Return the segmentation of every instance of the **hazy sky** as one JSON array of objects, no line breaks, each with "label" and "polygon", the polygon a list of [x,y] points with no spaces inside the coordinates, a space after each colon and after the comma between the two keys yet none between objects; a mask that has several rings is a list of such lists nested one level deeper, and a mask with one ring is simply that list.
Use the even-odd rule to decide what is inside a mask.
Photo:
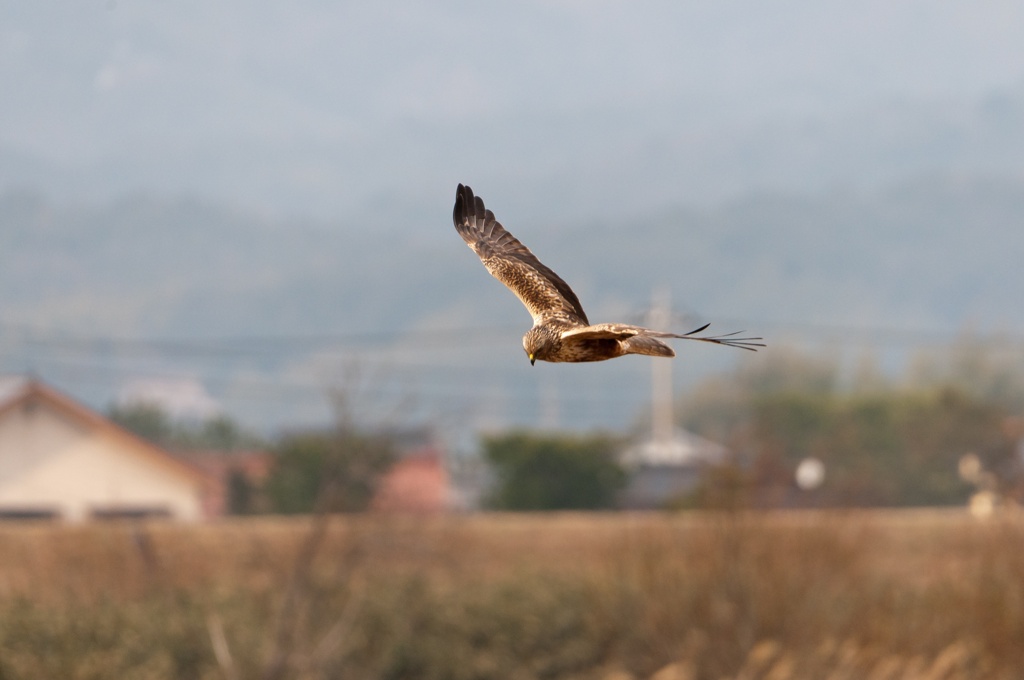
[{"label": "hazy sky", "polygon": [[[576,285],[592,317],[646,305],[649,287],[669,281],[682,301],[716,316],[788,319],[811,325],[837,317],[877,325],[968,323],[956,304],[1002,322],[1007,283],[989,280],[1022,245],[1011,204],[1024,181],[1024,2],[935,0],[622,2],[581,0],[508,3],[201,0],[168,3],[115,0],[0,2],[0,193],[28,188],[56,206],[72,231],[80,214],[103,231],[151,259],[120,257],[118,249],[93,248],[91,262],[70,246],[29,253],[37,264],[9,268],[5,322],[71,333],[188,337],[209,331],[194,319],[217,319],[222,335],[272,332],[380,330],[336,305],[345,271],[385,252],[386,234],[400,232],[390,264],[412,261],[411,250],[433,253],[430,267],[380,270],[375,308],[400,309],[391,324],[476,323],[492,309],[503,324],[527,324],[527,317],[454,236],[449,222],[455,184],[470,183],[515,233]],[[900,195],[927,202],[944,190],[914,191],[917,178],[937,178],[932,187],[954,186],[962,177],[1007,187],[988,233],[1010,232],[963,262],[966,229],[945,213],[941,235],[917,203],[908,264],[878,260],[881,237],[898,238]],[[630,294],[593,264],[613,252],[575,259],[571,234],[593,222],[643,245],[643,218],[670,215],[689,208],[686,229],[704,229],[700,239],[682,229],[648,258]],[[424,378],[424,394],[437,386],[479,401],[479,375],[492,375],[495,414],[506,394],[535,395],[538,372],[524,373],[516,332],[508,337],[508,372],[500,374],[488,353],[457,382],[448,366]],[[593,422],[629,421],[646,393],[646,365],[575,370],[580,395],[617,383],[631,385],[636,398],[625,400],[617,387],[605,406],[575,405]],[[183,194],[226,206],[224,222],[187,232],[210,258],[201,278],[185,243],[162,261],[159,244],[181,235],[166,223]],[[38,273],[54,261],[78,268],[82,282],[71,291],[36,286]],[[916,266],[932,277],[973,284],[922,291],[901,281]],[[762,196],[797,197],[771,218],[786,242],[765,230]],[[337,237],[307,261],[289,264],[317,239],[315,228]],[[748,205],[759,207],[735,232],[718,234]],[[293,216],[311,216],[318,221],[300,244]],[[242,243],[238,233],[259,235],[276,246]],[[144,270],[137,279],[118,278],[117,266]],[[131,211],[131,205],[166,207],[167,215]],[[730,267],[752,286],[718,277]],[[879,270],[896,282],[878,295]],[[150,203],[119,198],[134,192],[156,198]],[[787,224],[792,215],[809,215],[805,226]],[[486,295],[459,297],[476,284]],[[280,230],[255,228],[261,216]],[[309,315],[278,316],[302,307]],[[286,418],[280,403],[267,408]]]},{"label": "hazy sky", "polygon": [[[491,185],[489,196],[519,200],[548,182],[577,176],[574,207],[603,201],[612,185],[630,186],[616,201],[625,212],[653,200],[711,200],[778,182],[799,190],[828,162],[761,147],[774,135],[785,137],[805,129],[811,146],[834,144],[835,131],[818,140],[813,132],[870,121],[874,135],[890,114],[900,126],[911,110],[939,115],[1004,91],[1017,96],[1024,87],[1024,5],[1014,1],[844,2],[527,2],[505,5],[464,2],[326,2],[254,3],[237,0],[167,3],[114,1],[4,3],[0,23],[0,88],[7,94],[0,109],[0,186],[38,185],[44,191],[94,199],[135,189],[199,193],[257,209],[336,216],[393,200],[449,202],[450,187],[460,180]],[[855,181],[865,167],[825,171],[833,181]]]}]

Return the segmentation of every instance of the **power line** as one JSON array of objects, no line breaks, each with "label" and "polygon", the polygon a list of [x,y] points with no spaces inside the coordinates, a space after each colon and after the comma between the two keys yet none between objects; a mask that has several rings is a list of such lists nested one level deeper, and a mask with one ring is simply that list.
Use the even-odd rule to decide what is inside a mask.
[{"label": "power line", "polygon": [[60,352],[116,352],[122,354],[150,354],[200,356],[256,355],[318,350],[362,348],[380,348],[382,343],[390,343],[387,347],[411,348],[393,344],[405,340],[415,340],[417,348],[448,346],[454,341],[464,344],[480,344],[517,333],[517,328],[509,326],[489,327],[453,328],[438,330],[404,330],[400,329],[300,335],[262,335],[228,336],[211,338],[147,337],[138,338],[94,335],[79,335],[2,325],[0,329],[0,342],[15,343],[35,348]]},{"label": "power line", "polygon": [[[385,329],[340,333],[240,335],[204,338],[186,338],[170,336],[135,337],[71,334],[59,331],[42,331],[23,326],[4,325],[0,325],[0,342],[56,352],[107,352],[125,355],[147,355],[212,357],[258,355],[273,355],[306,351],[338,351],[363,348],[417,352],[438,347],[461,347],[481,345],[496,339],[515,337],[524,330],[524,326],[461,327],[427,330]],[[823,323],[793,320],[724,317],[712,320],[716,327],[741,327],[762,334],[775,330],[786,333],[786,341],[792,341],[793,334],[819,338],[841,338],[860,341],[872,341],[882,345],[933,344],[950,342],[966,336],[975,342],[1024,343],[1024,333],[999,331],[971,335],[965,330]],[[707,318],[674,311],[670,319],[681,327],[704,322]],[[404,340],[415,344],[402,344]]]}]

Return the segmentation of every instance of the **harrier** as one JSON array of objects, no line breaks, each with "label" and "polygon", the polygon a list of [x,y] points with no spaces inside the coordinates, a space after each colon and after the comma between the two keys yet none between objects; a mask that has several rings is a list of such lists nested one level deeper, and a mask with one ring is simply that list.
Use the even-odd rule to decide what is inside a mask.
[{"label": "harrier", "polygon": [[457,189],[453,218],[456,230],[479,257],[488,271],[519,298],[533,317],[533,327],[523,336],[523,346],[532,365],[538,360],[553,362],[584,362],[601,361],[629,354],[669,357],[675,356],[674,350],[658,338],[676,338],[701,341],[755,351],[757,347],[764,347],[760,337],[736,338],[742,331],[719,336],[696,336],[709,327],[709,323],[686,334],[674,334],[621,323],[606,323],[591,325],[577,297],[568,285],[501,225],[469,187],[460,184]]}]

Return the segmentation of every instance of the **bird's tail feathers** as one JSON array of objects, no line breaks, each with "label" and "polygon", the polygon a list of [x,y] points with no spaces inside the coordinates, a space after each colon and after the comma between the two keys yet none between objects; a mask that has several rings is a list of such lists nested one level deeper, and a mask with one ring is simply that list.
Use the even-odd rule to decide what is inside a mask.
[{"label": "bird's tail feathers", "polygon": [[627,354],[638,354],[650,356],[665,357],[675,357],[675,352],[671,347],[649,335],[637,335],[622,341],[623,348]]}]

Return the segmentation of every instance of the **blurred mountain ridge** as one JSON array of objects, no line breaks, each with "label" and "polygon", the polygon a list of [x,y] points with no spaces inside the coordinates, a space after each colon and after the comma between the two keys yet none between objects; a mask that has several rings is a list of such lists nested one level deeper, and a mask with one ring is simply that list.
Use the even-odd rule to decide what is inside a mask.
[{"label": "blurred mountain ridge", "polygon": [[[55,203],[38,193],[12,191],[0,196],[0,290],[7,324],[129,336],[203,337],[406,330],[457,310],[470,325],[528,324],[518,302],[489,277],[451,228],[449,213],[427,205],[396,220],[366,212],[342,221],[288,220],[251,214],[206,200],[140,193],[93,205]],[[1019,269],[1024,255],[1024,180],[928,176],[873,192],[833,191],[807,196],[761,193],[710,207],[656,209],[629,219],[538,221],[517,218],[538,212],[538,207],[491,203],[485,185],[478,189],[506,226],[574,287],[593,318],[645,308],[653,286],[669,286],[680,308],[738,319],[776,318],[851,325],[947,328],[970,322],[1004,330],[1024,329],[1019,302],[1024,291]]]}]

